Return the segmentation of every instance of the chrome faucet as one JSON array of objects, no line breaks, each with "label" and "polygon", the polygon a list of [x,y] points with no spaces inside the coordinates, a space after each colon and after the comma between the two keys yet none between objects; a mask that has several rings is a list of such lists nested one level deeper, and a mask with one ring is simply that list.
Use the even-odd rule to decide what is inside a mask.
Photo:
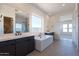
[{"label": "chrome faucet", "polygon": [[18,35],[22,35],[22,33],[20,31],[16,31],[15,35],[18,36]]}]

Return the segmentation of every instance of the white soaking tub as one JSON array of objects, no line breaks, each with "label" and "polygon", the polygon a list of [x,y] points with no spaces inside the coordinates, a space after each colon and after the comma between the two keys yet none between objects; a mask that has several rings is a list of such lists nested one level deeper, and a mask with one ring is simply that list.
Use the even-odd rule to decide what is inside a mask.
[{"label": "white soaking tub", "polygon": [[43,35],[40,37],[35,37],[35,49],[41,52],[42,51],[47,48],[47,47],[53,43],[53,36],[51,35]]}]

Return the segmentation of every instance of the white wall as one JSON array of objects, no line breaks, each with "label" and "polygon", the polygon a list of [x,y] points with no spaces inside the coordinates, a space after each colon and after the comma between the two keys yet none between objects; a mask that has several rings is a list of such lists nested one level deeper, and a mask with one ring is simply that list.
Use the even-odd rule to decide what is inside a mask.
[{"label": "white wall", "polygon": [[78,12],[77,10],[78,14],[78,53],[79,51],[79,3],[78,6],[77,5],[78,8]]},{"label": "white wall", "polygon": [[[2,16],[1,21],[2,19],[1,25],[4,26],[4,22],[3,18],[4,16],[13,18],[13,32],[15,32],[15,9],[9,6],[5,5],[1,5],[0,9],[0,13]],[[5,33],[3,31],[1,32]],[[2,28],[3,29],[4,31],[4,28]]]},{"label": "white wall", "polygon": [[3,34],[3,22],[2,24],[3,21],[1,17],[0,20],[0,34]]},{"label": "white wall", "polygon": [[[70,11],[69,9],[69,11],[56,15],[50,17],[50,31],[56,32],[55,33],[55,39],[60,39],[61,37],[61,33],[62,27],[61,26],[63,22],[68,21],[71,17],[72,19],[73,11]],[[61,18],[62,16],[62,20]],[[70,15],[71,15],[71,16],[70,17]]]},{"label": "white wall", "polygon": [[59,16],[55,16],[57,15],[53,16],[50,18],[50,20],[49,25],[50,23],[49,28],[50,32],[55,32],[55,39],[60,39],[60,31],[59,24],[60,26],[59,21]]},{"label": "white wall", "polygon": [[44,15],[44,30],[45,32],[49,32],[50,31],[49,26],[50,28],[49,24],[50,26],[50,20],[49,22],[50,18],[47,14],[45,17]]},{"label": "white wall", "polygon": [[3,34],[3,22],[2,24],[3,21],[1,15],[1,5],[0,7],[0,34]]},{"label": "white wall", "polygon": [[73,34],[72,32],[73,36],[73,42],[75,45],[77,49],[78,47],[78,7],[76,3],[75,5],[73,17]]},{"label": "white wall", "polygon": [[47,15],[43,12],[37,8],[29,4],[20,4],[17,3],[13,4],[0,4],[2,5],[2,9],[0,9],[1,10],[0,14],[2,14],[4,16],[12,17],[13,19],[13,25],[14,23],[13,28],[15,33],[15,13],[16,11],[14,10],[18,10],[23,12],[29,15],[29,19],[31,19],[27,22],[29,22],[29,28],[30,30],[29,31],[31,32],[31,20],[32,16],[31,18],[32,14],[32,13],[36,13],[38,15],[42,17],[44,24],[43,22],[44,25],[42,29],[43,30],[46,32],[47,30],[46,26],[47,28],[47,23],[45,22],[48,22],[49,16]]}]

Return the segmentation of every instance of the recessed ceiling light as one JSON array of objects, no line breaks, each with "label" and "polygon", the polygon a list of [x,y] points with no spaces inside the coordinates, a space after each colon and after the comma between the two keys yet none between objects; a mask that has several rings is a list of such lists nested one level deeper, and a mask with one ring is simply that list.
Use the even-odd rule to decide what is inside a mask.
[{"label": "recessed ceiling light", "polygon": [[62,4],[62,6],[65,6],[65,4]]}]

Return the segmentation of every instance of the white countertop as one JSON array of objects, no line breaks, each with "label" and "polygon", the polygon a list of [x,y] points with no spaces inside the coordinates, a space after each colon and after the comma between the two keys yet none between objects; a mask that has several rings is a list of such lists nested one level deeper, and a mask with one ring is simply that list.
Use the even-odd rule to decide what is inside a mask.
[{"label": "white countertop", "polygon": [[26,33],[22,33],[22,35],[15,36],[17,35],[13,34],[8,34],[0,35],[0,42],[4,41],[11,40],[24,37],[33,36],[37,35],[39,33],[32,33],[28,32]]}]

